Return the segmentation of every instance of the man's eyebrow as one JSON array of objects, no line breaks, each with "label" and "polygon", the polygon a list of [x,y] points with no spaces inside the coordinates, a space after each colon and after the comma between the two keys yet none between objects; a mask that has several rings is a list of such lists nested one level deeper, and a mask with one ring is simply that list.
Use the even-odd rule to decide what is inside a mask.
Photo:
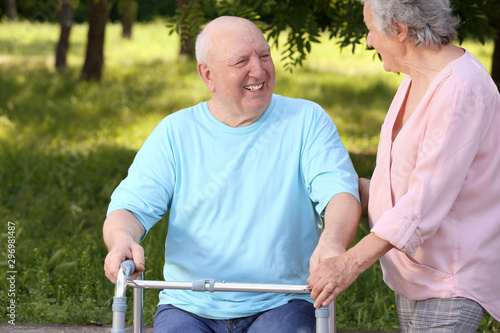
[{"label": "man's eyebrow", "polygon": [[[234,55],[228,58],[228,62],[235,62],[240,60],[245,59],[249,57],[251,53],[246,52],[242,52],[240,53],[234,54]],[[271,47],[269,45],[265,47],[264,47],[257,51],[258,55],[259,54],[266,52],[270,52],[271,51]]]},{"label": "man's eyebrow", "polygon": [[[233,56],[232,59],[239,59],[247,57],[252,53],[244,52],[240,52],[242,53],[238,53]],[[261,48],[261,49],[257,51],[257,53],[270,52],[271,48],[270,46],[266,46],[268,47]]]},{"label": "man's eyebrow", "polygon": [[248,57],[248,53],[244,52],[236,54],[235,55],[231,57],[231,59],[237,61],[235,60],[243,59],[247,57]]}]

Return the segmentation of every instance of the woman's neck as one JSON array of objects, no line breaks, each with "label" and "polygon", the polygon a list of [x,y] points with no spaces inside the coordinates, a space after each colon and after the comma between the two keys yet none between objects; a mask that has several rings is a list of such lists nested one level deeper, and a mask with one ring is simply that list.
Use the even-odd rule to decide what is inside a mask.
[{"label": "woman's neck", "polygon": [[452,44],[448,44],[440,48],[436,47],[425,47],[413,48],[412,52],[408,52],[408,55],[405,60],[405,69],[404,73],[411,77],[413,86],[422,87],[429,86],[438,73],[452,62],[464,54],[465,50]]}]

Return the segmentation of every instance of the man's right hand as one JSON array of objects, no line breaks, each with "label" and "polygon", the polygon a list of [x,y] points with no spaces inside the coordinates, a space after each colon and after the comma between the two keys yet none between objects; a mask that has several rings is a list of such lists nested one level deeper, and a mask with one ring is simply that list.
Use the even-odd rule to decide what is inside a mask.
[{"label": "man's right hand", "polygon": [[135,267],[135,272],[129,277],[133,279],[137,278],[145,269],[145,265],[144,250],[141,245],[133,241],[128,243],[122,242],[124,243],[119,242],[115,247],[111,249],[105,259],[104,264],[104,268],[106,276],[111,282],[116,283],[117,276],[121,263],[128,259],[133,259]]},{"label": "man's right hand", "polygon": [[135,272],[130,277],[133,279],[137,278],[145,269],[144,249],[139,244],[140,239],[145,234],[145,229],[132,212],[125,210],[117,210],[111,212],[104,223],[103,230],[103,238],[109,252],[104,261],[104,268],[106,276],[111,282],[116,283],[116,279],[121,263],[128,259],[133,259],[135,266]]}]

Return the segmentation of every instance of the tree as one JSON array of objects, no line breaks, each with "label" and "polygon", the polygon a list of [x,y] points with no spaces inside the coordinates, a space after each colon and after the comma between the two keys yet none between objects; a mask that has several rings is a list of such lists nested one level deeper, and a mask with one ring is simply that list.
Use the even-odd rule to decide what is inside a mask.
[{"label": "tree", "polygon": [[494,50],[492,58],[492,62],[491,75],[500,91],[500,2],[497,0],[473,0],[452,0],[456,12],[462,19],[462,24],[460,28],[458,38],[460,43],[469,38],[477,39],[484,44],[487,39],[494,39]]},{"label": "tree", "polygon": [[67,52],[69,48],[69,37],[71,29],[73,23],[72,6],[69,0],[61,0],[60,18],[60,22],[61,30],[59,41],[56,48],[56,60],[55,65],[57,69],[62,69],[66,68],[67,64]]},{"label": "tree", "polygon": [[496,26],[496,36],[493,56],[492,67],[492,76],[500,92],[500,19],[497,19]]},{"label": "tree", "polygon": [[122,30],[122,38],[128,39],[132,39],[132,28],[133,24],[137,18],[138,6],[137,0],[123,0],[118,3],[118,6],[121,14]]},{"label": "tree", "polygon": [[[195,40],[201,26],[202,22],[198,21],[200,8],[200,5],[197,1],[177,0],[178,13],[180,13],[180,25],[178,31],[180,38],[180,54],[186,56],[190,59],[195,59]],[[196,24],[192,24],[192,22],[196,22]]]},{"label": "tree", "polygon": [[82,77],[86,80],[93,80],[100,81],[104,63],[104,44],[106,23],[108,21],[110,4],[109,0],[89,0],[89,14],[88,16],[89,26],[85,61],[82,72]]},{"label": "tree", "polygon": [[12,21],[17,20],[18,15],[17,11],[16,0],[5,0],[6,12],[7,18],[8,16],[9,21]]},{"label": "tree", "polygon": [[[267,35],[268,40],[277,46],[282,33],[286,33],[286,41],[281,53],[285,68],[291,70],[296,66],[301,65],[311,51],[313,44],[320,41],[319,37],[325,32],[330,39],[337,38],[341,47],[351,47],[353,51],[360,45],[366,34],[366,29],[363,22],[362,7],[359,0],[317,0],[313,1],[293,0],[231,0],[191,0],[178,10],[176,16],[170,21],[169,25],[173,31],[181,32],[181,27],[185,33],[194,33],[205,23],[219,16],[226,15],[233,15],[247,18],[257,23]],[[459,41],[469,38],[477,39],[484,43],[486,39],[496,39],[495,55],[493,65],[492,76],[496,82],[500,81],[499,60],[498,40],[500,36],[497,25],[500,18],[500,2],[496,0],[451,0],[456,12],[463,19],[459,31]],[[186,11],[196,4],[199,6],[199,13],[195,20],[191,21],[185,19]]]}]

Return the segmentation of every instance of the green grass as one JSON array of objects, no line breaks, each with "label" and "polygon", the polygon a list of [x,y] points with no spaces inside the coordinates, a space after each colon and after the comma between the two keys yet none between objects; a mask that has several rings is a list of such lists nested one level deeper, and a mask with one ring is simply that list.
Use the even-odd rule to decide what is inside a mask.
[{"label": "green grass", "polygon": [[[120,39],[120,25],[108,25],[105,50],[106,58],[105,71],[101,84],[80,81],[87,29],[85,25],[75,25],[72,31],[67,70],[62,73],[54,71],[54,50],[58,35],[58,26],[49,24],[15,23],[0,23],[0,211],[0,220],[3,226],[0,232],[0,299],[7,299],[8,281],[4,278],[7,273],[7,226],[9,221],[16,223],[16,322],[83,323],[111,323],[113,286],[103,275],[103,261],[107,252],[102,240],[101,230],[110,194],[124,177],[137,150],[152,130],[166,115],[210,97],[197,75],[194,63],[177,57],[179,45],[177,36],[169,36],[163,22],[135,25],[133,41]],[[380,126],[402,76],[383,72],[381,63],[372,52],[360,50],[353,55],[349,50],[340,51],[333,41],[326,41],[321,45],[316,45],[304,67],[289,73],[276,61],[278,75],[275,93],[294,97],[311,99],[321,104],[335,121],[360,176],[370,176],[373,169]],[[338,329],[381,330],[399,330],[392,292],[383,283],[378,263],[361,276],[338,300]],[[147,255],[147,279],[160,279],[163,259],[163,245],[167,221],[158,224],[143,244]],[[157,290],[145,291],[144,314],[146,323],[151,325],[157,301]],[[492,45],[471,44],[466,46],[489,68]],[[487,316],[481,327],[481,332],[499,332],[499,324]],[[360,227],[358,239],[369,232],[365,216]],[[7,302],[0,303],[0,321],[5,322]],[[279,53],[275,50],[274,59],[280,59]]]}]

